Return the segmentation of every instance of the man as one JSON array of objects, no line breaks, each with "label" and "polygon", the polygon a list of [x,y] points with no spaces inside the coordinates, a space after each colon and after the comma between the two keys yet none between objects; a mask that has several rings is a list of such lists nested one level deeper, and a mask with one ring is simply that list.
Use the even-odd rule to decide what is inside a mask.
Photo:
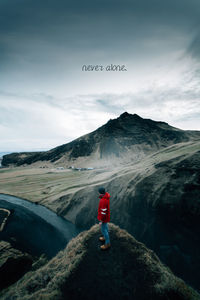
[{"label": "man", "polygon": [[98,190],[100,195],[99,197],[100,199],[98,209],[98,217],[97,217],[100,222],[102,234],[104,235],[99,238],[100,242],[101,241],[106,243],[100,247],[102,251],[103,250],[106,250],[111,247],[108,229],[108,223],[110,220],[110,197],[109,193],[106,192],[104,187],[102,187]]}]

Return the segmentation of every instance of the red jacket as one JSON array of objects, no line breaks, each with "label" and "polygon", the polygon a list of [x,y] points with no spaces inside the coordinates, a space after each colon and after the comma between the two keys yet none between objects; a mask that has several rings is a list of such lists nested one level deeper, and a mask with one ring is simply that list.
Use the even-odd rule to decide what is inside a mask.
[{"label": "red jacket", "polygon": [[98,220],[103,222],[106,223],[110,221],[110,194],[106,192],[103,196],[102,194],[98,197],[100,198],[98,210],[98,217],[97,215]]}]

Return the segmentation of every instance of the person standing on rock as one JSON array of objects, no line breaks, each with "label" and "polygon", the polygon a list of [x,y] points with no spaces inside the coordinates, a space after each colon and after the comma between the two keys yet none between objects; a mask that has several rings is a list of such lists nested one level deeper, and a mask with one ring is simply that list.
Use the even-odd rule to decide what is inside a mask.
[{"label": "person standing on rock", "polygon": [[99,239],[101,241],[106,243],[100,247],[102,249],[100,250],[105,250],[111,247],[109,234],[108,227],[108,223],[110,220],[110,194],[106,192],[104,187],[102,187],[98,189],[100,195],[99,198],[100,199],[98,209],[98,215],[97,217],[100,222],[101,227],[102,235]]}]

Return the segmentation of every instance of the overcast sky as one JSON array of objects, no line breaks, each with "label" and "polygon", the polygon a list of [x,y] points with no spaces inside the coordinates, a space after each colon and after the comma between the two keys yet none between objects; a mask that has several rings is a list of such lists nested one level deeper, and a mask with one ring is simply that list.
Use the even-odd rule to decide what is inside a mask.
[{"label": "overcast sky", "polygon": [[[48,149],[70,141],[101,126],[111,118],[115,118],[125,111],[138,114],[142,117],[167,122],[171,125],[184,129],[200,129],[200,0],[194,0],[50,0],[0,0],[0,152],[11,151]],[[104,66],[104,71],[82,71],[82,65],[100,65]],[[106,66],[111,64],[124,65],[127,71],[106,71]]]}]

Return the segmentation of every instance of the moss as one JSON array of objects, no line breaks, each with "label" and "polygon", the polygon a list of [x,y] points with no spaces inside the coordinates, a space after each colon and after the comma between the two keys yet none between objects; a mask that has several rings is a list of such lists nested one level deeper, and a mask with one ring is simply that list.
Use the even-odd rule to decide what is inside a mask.
[{"label": "moss", "polygon": [[68,299],[100,299],[104,298],[108,299],[146,299],[150,300],[163,299],[177,299],[185,300],[200,299],[199,294],[189,287],[181,280],[174,276],[170,270],[163,265],[153,251],[146,248],[144,244],[140,243],[124,230],[113,224],[109,224],[112,247],[109,251],[104,252],[100,251],[98,238],[100,234],[99,224],[94,226],[88,231],[85,231],[79,234],[76,238],[72,239],[64,250],[60,252],[46,264],[34,272],[33,271],[28,273],[8,290],[0,295],[2,300],[23,299],[57,300]]}]

